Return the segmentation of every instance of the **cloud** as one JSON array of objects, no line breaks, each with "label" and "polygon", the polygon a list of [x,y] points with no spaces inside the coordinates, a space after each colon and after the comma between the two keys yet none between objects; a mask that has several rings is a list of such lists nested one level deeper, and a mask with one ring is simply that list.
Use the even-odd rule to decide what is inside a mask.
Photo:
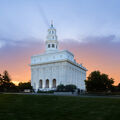
[{"label": "cloud", "polygon": [[118,53],[119,54],[120,49],[119,45],[120,47],[120,40],[114,35],[111,35],[107,36],[91,36],[85,37],[83,40],[82,38],[83,42],[79,41],[80,40],[69,39],[65,39],[60,42],[60,49],[67,49],[73,52],[74,53],[80,53],[81,51],[81,55],[83,53],[85,53],[85,51],[90,54],[95,54],[96,56],[101,55],[99,56],[105,55],[106,57],[108,56],[112,57],[110,56],[114,56],[114,58],[117,58]]},{"label": "cloud", "polygon": [[1,41],[0,39],[0,48],[2,48],[7,46],[11,47],[10,46],[12,47],[17,46],[22,47],[26,47],[32,44],[33,43],[41,43],[42,40],[43,42],[43,40],[31,37],[32,38],[28,38],[19,40],[10,39],[6,38],[3,39],[3,37]]},{"label": "cloud", "polygon": [[83,44],[99,44],[97,43],[102,44],[104,45],[106,42],[106,44],[111,43],[119,43],[120,41],[120,37],[119,37],[115,35],[111,35],[103,36],[104,35],[98,36],[94,36],[90,35],[92,36],[82,36],[77,39],[63,39],[61,40],[62,44],[63,42],[67,43],[66,42],[68,43],[69,42],[73,44],[76,42],[77,42],[77,43],[82,45]]},{"label": "cloud", "polygon": [[0,40],[0,48],[4,47],[6,43],[4,42],[6,41]]},{"label": "cloud", "polygon": [[[73,46],[78,46],[76,47],[83,46],[88,45],[88,46],[92,45],[96,45],[94,44],[101,46],[99,45],[104,46],[106,44],[119,44],[120,42],[120,41],[119,37],[118,37],[114,35],[110,35],[106,36],[85,36],[79,39],[65,39],[59,40],[59,42],[62,49],[63,44],[67,46],[70,45],[71,44]],[[0,49],[7,46],[12,47],[13,45],[13,47],[15,46],[26,47],[32,44],[33,42],[33,44],[36,43],[40,44],[42,43],[43,45],[44,41],[43,39],[39,39],[34,37],[29,37],[31,38],[18,39],[20,40],[16,39],[2,38],[0,40]],[[69,44],[68,43],[69,41]]]},{"label": "cloud", "polygon": [[120,40],[117,36],[113,35],[109,35],[107,36],[88,36],[82,39],[82,41],[86,43],[91,43],[89,42],[93,43],[98,42],[96,43],[100,42],[99,43],[105,42],[109,42],[107,43],[112,42],[116,42],[114,41],[119,42],[120,42]]}]

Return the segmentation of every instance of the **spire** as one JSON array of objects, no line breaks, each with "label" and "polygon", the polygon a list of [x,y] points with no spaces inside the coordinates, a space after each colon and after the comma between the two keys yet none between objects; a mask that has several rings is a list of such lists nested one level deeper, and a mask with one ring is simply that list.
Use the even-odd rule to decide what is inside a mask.
[{"label": "spire", "polygon": [[51,27],[53,27],[53,20],[51,20]]},{"label": "spire", "polygon": [[46,52],[53,52],[58,50],[58,43],[57,39],[56,30],[53,26],[53,22],[51,19],[50,28],[48,29],[48,33],[46,41]]}]

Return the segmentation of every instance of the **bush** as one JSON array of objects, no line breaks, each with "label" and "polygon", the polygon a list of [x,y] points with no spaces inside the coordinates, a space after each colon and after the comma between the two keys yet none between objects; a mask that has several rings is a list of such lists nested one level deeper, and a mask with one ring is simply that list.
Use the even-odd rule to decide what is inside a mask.
[{"label": "bush", "polygon": [[74,92],[76,88],[76,86],[71,84],[72,85],[67,85],[65,86],[65,90],[68,92]]},{"label": "bush", "polygon": [[32,92],[32,87],[30,82],[23,82],[25,83],[20,82],[18,85],[19,92],[20,91],[24,91],[24,89],[30,89]]},{"label": "bush", "polygon": [[38,90],[37,93],[54,93],[54,90],[44,91]]},{"label": "bush", "polygon": [[66,91],[65,90],[65,86],[62,84],[61,84],[57,86],[57,91],[62,92]]},{"label": "bush", "polygon": [[60,92],[74,92],[76,88],[76,86],[71,84],[69,85],[64,86],[63,84],[57,86],[57,91]]}]

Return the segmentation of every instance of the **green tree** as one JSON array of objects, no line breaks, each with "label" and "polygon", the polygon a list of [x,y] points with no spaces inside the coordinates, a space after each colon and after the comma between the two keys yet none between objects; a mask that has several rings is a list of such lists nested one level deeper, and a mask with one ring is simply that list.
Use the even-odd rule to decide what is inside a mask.
[{"label": "green tree", "polygon": [[87,80],[85,80],[87,91],[107,91],[112,89],[114,81],[111,77],[110,79],[107,74],[103,74],[99,71],[93,71],[93,73],[92,71],[90,75],[89,75]]},{"label": "green tree", "polygon": [[0,86],[3,82],[2,75],[0,73]]},{"label": "green tree", "polygon": [[32,90],[31,82],[23,82],[25,83],[21,82],[18,84],[18,87],[19,91],[24,91],[24,89],[31,89]]},{"label": "green tree", "polygon": [[117,87],[118,89],[119,92],[120,90],[120,82]]},{"label": "green tree", "polygon": [[2,79],[3,79],[2,87],[4,92],[6,92],[10,89],[11,85],[11,79],[8,72],[5,70],[3,73]]},{"label": "green tree", "polygon": [[5,70],[3,73],[3,82],[8,83],[12,82],[11,81],[11,79],[8,72]]},{"label": "green tree", "polygon": [[0,74],[0,91],[3,92],[13,92],[17,91],[17,88],[15,84],[11,82],[11,79],[8,72],[5,70],[3,73],[3,75]]},{"label": "green tree", "polygon": [[3,79],[1,73],[0,76],[0,91],[3,91],[2,85],[3,83]]}]

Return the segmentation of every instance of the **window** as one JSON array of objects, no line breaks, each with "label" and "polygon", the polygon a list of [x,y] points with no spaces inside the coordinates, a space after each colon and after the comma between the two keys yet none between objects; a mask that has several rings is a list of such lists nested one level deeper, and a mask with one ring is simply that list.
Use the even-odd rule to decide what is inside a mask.
[{"label": "window", "polygon": [[55,88],[56,88],[56,79],[53,79],[52,83],[52,87]]},{"label": "window", "polygon": [[57,49],[57,44],[56,47]]},{"label": "window", "polygon": [[52,44],[52,48],[54,48],[54,44]]},{"label": "window", "polygon": [[49,88],[49,80],[47,78],[46,83],[46,88]]},{"label": "window", "polygon": [[52,31],[52,35],[54,32],[55,31]]},{"label": "window", "polygon": [[42,88],[42,80],[40,80],[39,83],[39,88]]},{"label": "window", "polygon": [[54,39],[54,35],[52,38]]},{"label": "window", "polygon": [[48,48],[50,48],[50,44],[48,44]]}]

